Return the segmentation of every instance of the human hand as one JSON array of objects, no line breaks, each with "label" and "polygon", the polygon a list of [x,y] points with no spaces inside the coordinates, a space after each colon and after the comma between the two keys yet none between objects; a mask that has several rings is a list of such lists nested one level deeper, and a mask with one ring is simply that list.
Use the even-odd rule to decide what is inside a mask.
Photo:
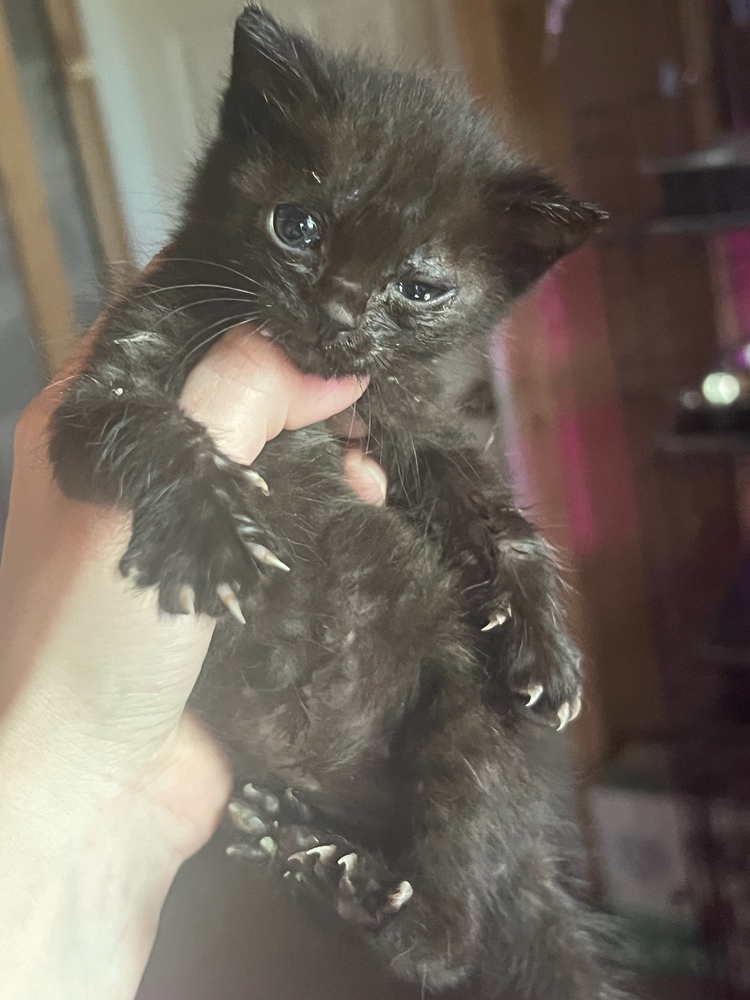
[{"label": "human hand", "polygon": [[[0,803],[0,844],[12,843],[19,854],[15,861],[5,852],[0,938],[9,943],[21,928],[6,925],[3,914],[15,897],[28,900],[28,864],[35,865],[34,884],[39,888],[39,872],[47,872],[40,913],[46,964],[54,964],[59,985],[92,968],[86,962],[75,972],[75,950],[59,925],[72,921],[89,954],[98,947],[110,980],[98,995],[129,997],[147,957],[161,903],[178,864],[209,838],[224,807],[231,783],[227,765],[211,739],[184,710],[210,641],[215,622],[205,617],[161,615],[153,592],[133,590],[116,568],[129,536],[128,514],[71,501],[56,487],[46,455],[46,427],[66,385],[61,378],[26,410],[17,433],[16,465],[0,580]],[[275,434],[329,417],[353,403],[365,386],[350,379],[329,382],[299,373],[269,342],[239,327],[222,340],[191,374],[181,400],[184,409],[207,426],[225,452],[248,464]],[[345,459],[350,482],[365,500],[384,502],[384,474],[368,459],[352,451]],[[19,961],[18,983],[37,975],[41,956],[30,953],[23,932],[14,951]],[[80,913],[72,912],[59,874],[74,882]]]}]

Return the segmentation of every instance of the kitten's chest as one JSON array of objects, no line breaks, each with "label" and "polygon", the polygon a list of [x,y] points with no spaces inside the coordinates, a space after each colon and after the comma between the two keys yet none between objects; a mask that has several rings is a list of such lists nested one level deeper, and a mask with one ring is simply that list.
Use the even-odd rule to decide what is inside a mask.
[{"label": "kitten's chest", "polygon": [[403,717],[405,700],[395,705],[390,697],[379,694],[379,683],[368,665],[348,659],[342,646],[330,657],[311,655],[312,641],[295,642],[286,636],[271,650],[267,635],[256,636],[253,642],[236,645],[220,633],[234,631],[229,622],[217,629],[217,641],[206,662],[208,682],[196,696],[197,708],[227,748],[236,777],[279,791],[291,786],[329,816],[351,821],[353,816],[364,833],[392,827],[398,795],[398,779],[392,753],[393,736]]}]

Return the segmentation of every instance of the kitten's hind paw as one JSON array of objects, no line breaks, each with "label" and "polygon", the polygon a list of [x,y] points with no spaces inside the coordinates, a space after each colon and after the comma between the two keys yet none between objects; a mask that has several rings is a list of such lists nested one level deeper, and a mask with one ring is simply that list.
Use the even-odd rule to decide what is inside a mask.
[{"label": "kitten's hind paw", "polygon": [[414,891],[411,883],[392,875],[380,855],[364,852],[355,852],[346,841],[336,838],[337,843],[320,844],[303,852],[293,853],[287,860],[289,871],[294,877],[330,899],[342,919],[361,927],[374,929],[400,912],[412,897]]},{"label": "kitten's hind paw", "polygon": [[280,851],[285,859],[291,850],[304,850],[317,844],[317,838],[303,824],[311,818],[311,811],[296,798],[291,789],[287,789],[280,798],[272,792],[258,788],[248,782],[243,788],[241,795],[235,797],[228,805],[229,817],[235,832],[235,838],[226,850],[228,856],[240,859],[267,863],[273,860]]},{"label": "kitten's hind paw", "polygon": [[292,880],[303,884],[317,895],[327,898],[343,919],[360,927],[375,928],[394,917],[407,905],[413,894],[411,882],[392,874],[380,853],[359,850],[343,838],[311,829],[314,812],[299,799],[291,788],[279,795],[246,783],[241,793],[229,803],[228,810],[235,836],[225,852],[231,857],[268,865]]}]

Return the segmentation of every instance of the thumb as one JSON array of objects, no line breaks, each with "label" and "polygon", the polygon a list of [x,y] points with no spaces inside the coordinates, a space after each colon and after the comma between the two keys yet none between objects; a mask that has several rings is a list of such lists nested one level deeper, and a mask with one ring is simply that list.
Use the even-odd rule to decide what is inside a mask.
[{"label": "thumb", "polygon": [[181,397],[181,405],[188,414],[206,426],[223,452],[242,464],[249,464],[256,458],[266,443],[285,429],[293,430],[325,419],[345,409],[357,400],[366,389],[367,382],[353,377],[327,380],[318,376],[303,374],[269,341],[259,336],[246,324],[232,330],[211,350],[189,376]]}]

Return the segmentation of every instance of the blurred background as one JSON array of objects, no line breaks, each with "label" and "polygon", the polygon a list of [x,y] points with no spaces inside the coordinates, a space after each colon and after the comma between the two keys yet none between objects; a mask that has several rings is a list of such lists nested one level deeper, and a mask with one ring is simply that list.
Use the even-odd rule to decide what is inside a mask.
[{"label": "blurred background", "polygon": [[[608,208],[613,219],[599,239],[573,256],[524,303],[493,347],[490,379],[520,501],[566,554],[575,588],[570,608],[589,663],[589,704],[570,734],[570,772],[581,782],[579,809],[592,850],[594,879],[603,903],[622,918],[633,961],[655,996],[738,998],[750,996],[750,468],[750,132],[750,0],[266,0],[270,11],[339,48],[356,46],[402,63],[424,62],[464,74],[512,140],[586,198]],[[213,127],[217,98],[227,71],[237,0],[0,0],[0,535],[10,480],[13,427],[19,412],[65,357],[110,293],[163,244],[179,209],[182,186]],[[243,926],[238,916],[230,932],[216,900],[222,878],[197,862],[177,885],[143,998],[213,996],[196,969],[216,968],[224,942]],[[402,995],[355,959],[329,968],[311,928],[290,964],[288,944],[297,916],[289,913],[284,932],[260,919],[253,968],[260,992],[238,978],[221,996],[373,997]]]}]

